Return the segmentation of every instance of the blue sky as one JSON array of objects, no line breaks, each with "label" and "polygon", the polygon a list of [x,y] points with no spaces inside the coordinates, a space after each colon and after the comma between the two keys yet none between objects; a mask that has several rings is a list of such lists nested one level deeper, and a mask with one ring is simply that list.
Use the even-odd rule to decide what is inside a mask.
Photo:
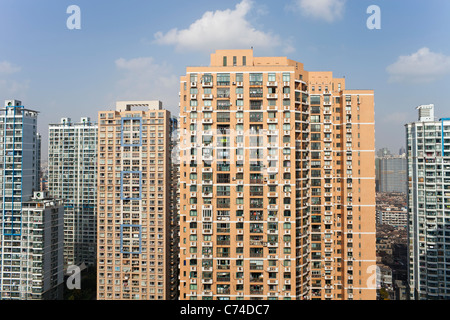
[{"label": "blue sky", "polygon": [[[205,1],[91,0],[1,0],[0,5],[0,101],[13,98],[21,100],[26,107],[40,111],[39,130],[44,136],[43,158],[46,159],[48,124],[58,122],[63,116],[78,120],[84,115],[96,119],[98,111],[112,109],[116,100],[162,100],[166,108],[178,114],[179,77],[185,73],[186,66],[209,65],[209,54],[217,49],[246,48],[254,47],[254,56],[285,56],[303,63],[308,71],[332,71],[336,77],[346,76],[348,89],[375,89],[376,113],[376,148],[387,147],[396,152],[404,143],[404,123],[416,120],[416,105],[435,103],[437,117],[450,117],[450,104],[446,98],[450,76],[450,18],[450,1],[444,0],[288,0],[284,1],[262,0]],[[366,27],[367,9],[371,5],[377,5],[381,10],[381,30],[370,30]],[[66,12],[69,5],[78,5],[81,11],[81,30],[69,30],[65,24],[69,16]]]}]

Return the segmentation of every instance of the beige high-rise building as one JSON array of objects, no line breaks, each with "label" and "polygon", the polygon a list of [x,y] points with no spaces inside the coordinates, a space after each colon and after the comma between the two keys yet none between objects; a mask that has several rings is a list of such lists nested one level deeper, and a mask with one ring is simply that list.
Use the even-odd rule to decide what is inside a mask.
[{"label": "beige high-rise building", "polygon": [[98,205],[97,296],[98,300],[168,300],[177,298],[178,280],[171,266],[172,259],[178,255],[173,251],[172,229],[176,227],[173,223],[174,207],[173,202],[171,163],[172,144],[171,139],[171,121],[170,112],[163,109],[161,101],[126,101],[117,103],[116,111],[99,111],[98,154],[98,188],[97,201]]},{"label": "beige high-rise building", "polygon": [[186,75],[181,78],[180,101],[180,299],[376,299],[374,118],[374,93],[370,90],[347,90],[343,78],[333,78],[332,72],[307,72],[301,63],[282,57],[253,57],[253,50],[219,50],[212,54],[210,67],[188,67]]}]

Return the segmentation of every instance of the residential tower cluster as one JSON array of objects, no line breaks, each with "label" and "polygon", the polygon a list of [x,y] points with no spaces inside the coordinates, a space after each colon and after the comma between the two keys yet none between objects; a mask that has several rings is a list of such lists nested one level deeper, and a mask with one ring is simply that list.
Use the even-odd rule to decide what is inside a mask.
[{"label": "residential tower cluster", "polygon": [[[306,71],[302,63],[283,57],[255,57],[252,50],[216,50],[208,67],[188,67],[180,80],[179,116],[173,116],[160,101],[118,101],[114,109],[101,108],[95,121],[85,116],[76,122],[67,117],[49,127],[47,182],[40,181],[41,139],[37,131],[38,112],[25,108],[19,100],[8,100],[0,115],[0,190],[1,194],[0,271],[0,299],[62,299],[68,267],[81,265],[97,268],[97,300],[377,300],[376,180],[375,144],[374,91],[349,89],[344,78],[335,78],[331,72]],[[384,158],[376,161],[388,184],[378,184],[386,192],[408,192],[411,297],[421,299],[449,297],[446,257],[447,216],[450,212],[450,119],[434,120],[433,106],[421,106],[419,122],[407,124],[407,148],[403,158]],[[404,177],[393,175],[400,170],[405,170]]]}]

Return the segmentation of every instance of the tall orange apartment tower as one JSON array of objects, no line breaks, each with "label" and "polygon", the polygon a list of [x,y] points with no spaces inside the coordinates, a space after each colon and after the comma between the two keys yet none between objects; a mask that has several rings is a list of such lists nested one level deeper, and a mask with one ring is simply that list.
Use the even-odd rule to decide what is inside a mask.
[{"label": "tall orange apartment tower", "polygon": [[177,298],[178,278],[171,267],[174,256],[172,238],[174,216],[173,203],[171,160],[172,149],[171,134],[172,122],[169,111],[162,109],[161,101],[123,101],[117,103],[116,111],[99,111],[98,138],[98,186],[97,203],[98,207],[97,276],[97,300],[168,300]]},{"label": "tall orange apartment tower", "polygon": [[186,76],[181,77],[180,102],[180,300],[223,299],[305,300],[312,299],[375,299],[375,214],[374,109],[373,91],[345,90],[345,80],[333,78],[331,72],[309,72],[304,70],[303,64],[283,57],[253,57],[253,50],[219,50],[212,54],[210,67],[187,67]]}]

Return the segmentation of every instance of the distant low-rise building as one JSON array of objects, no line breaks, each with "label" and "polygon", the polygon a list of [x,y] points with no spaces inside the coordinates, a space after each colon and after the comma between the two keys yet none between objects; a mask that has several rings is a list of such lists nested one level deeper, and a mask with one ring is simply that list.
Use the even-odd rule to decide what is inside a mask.
[{"label": "distant low-rise building", "polygon": [[406,227],[408,219],[407,214],[407,209],[405,208],[400,208],[402,209],[388,207],[381,210],[377,210],[377,222],[380,224],[385,224],[390,225],[396,227]]}]

